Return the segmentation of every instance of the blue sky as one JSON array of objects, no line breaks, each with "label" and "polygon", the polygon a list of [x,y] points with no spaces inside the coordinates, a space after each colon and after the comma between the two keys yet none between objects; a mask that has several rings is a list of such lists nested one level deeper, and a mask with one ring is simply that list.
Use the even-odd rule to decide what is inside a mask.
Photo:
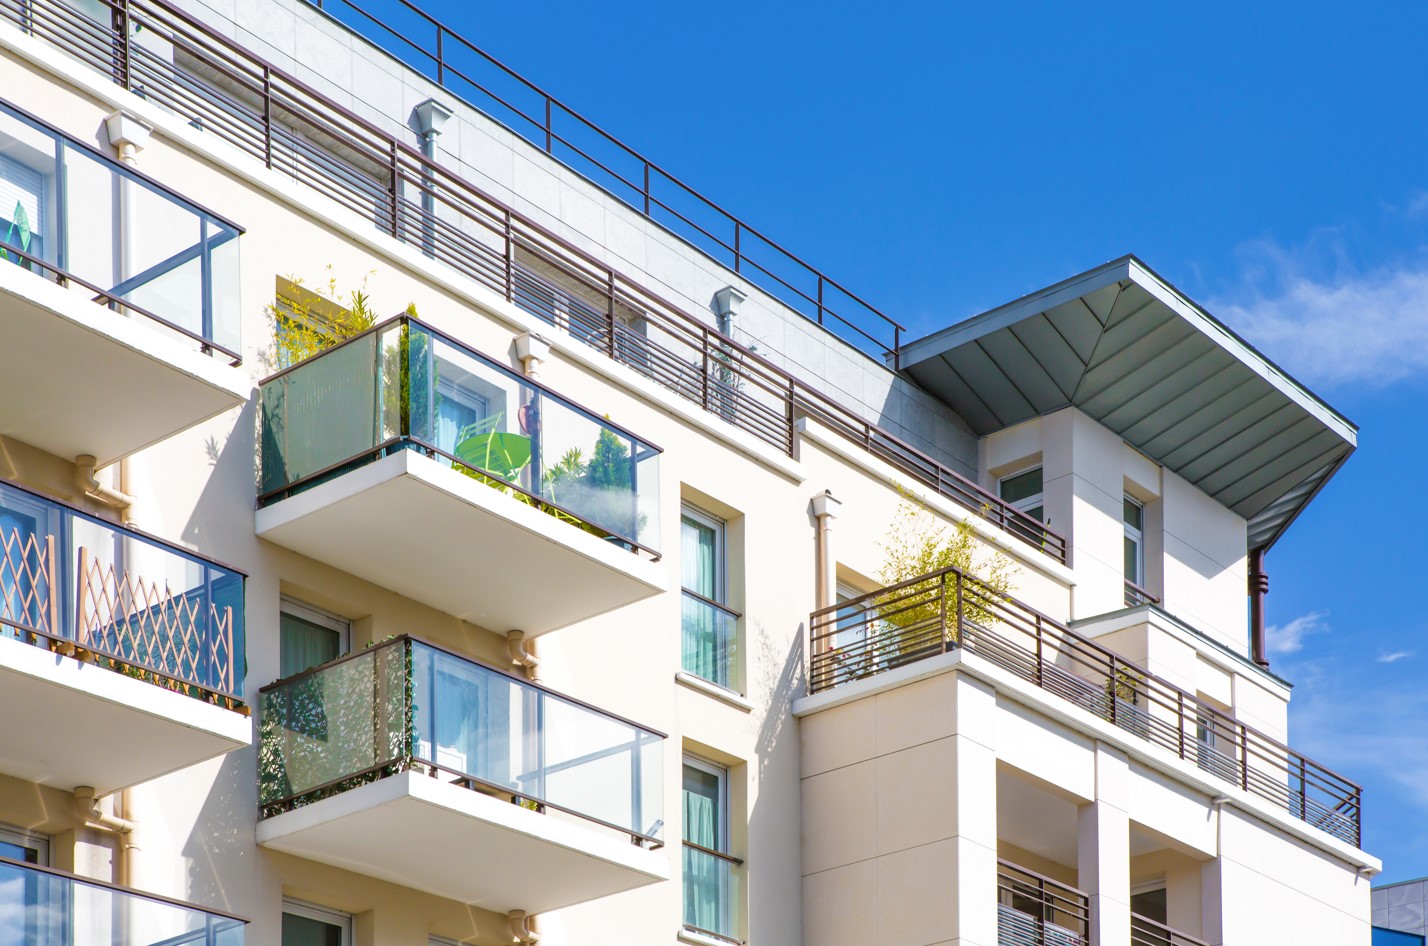
[{"label": "blue sky", "polygon": [[747,0],[695,5],[663,2],[478,4],[425,0],[427,8],[513,67],[922,334],[1132,251],[1361,425],[1360,451],[1269,556],[1273,669],[1296,684],[1291,720],[1294,747],[1366,785],[1366,848],[1385,859],[1385,881],[1428,874],[1428,655],[1420,571],[1428,521],[1412,485],[1423,481],[1428,344],[1428,71],[1422,64],[1428,5],[1407,3],[1258,5],[841,3],[775,5]]}]

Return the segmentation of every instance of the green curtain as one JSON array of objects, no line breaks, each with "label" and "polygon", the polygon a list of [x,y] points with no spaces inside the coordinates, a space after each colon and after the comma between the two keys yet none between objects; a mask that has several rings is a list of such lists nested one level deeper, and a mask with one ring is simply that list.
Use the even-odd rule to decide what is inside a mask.
[{"label": "green curtain", "polygon": [[[717,540],[716,529],[685,515],[682,519],[681,542],[682,585],[685,589],[713,600],[717,600],[718,586]],[[682,607],[682,666],[685,671],[718,683],[717,624],[718,616],[706,604],[686,598]]]},{"label": "green curtain", "polygon": [[280,618],[280,678],[285,678],[334,659],[340,655],[341,635],[336,631],[287,613],[281,613]]},{"label": "green curtain", "polygon": [[[683,877],[684,889],[684,921],[686,925],[713,932],[720,932],[722,928],[720,861],[700,851],[685,848]],[[717,777],[698,768],[684,766],[683,826],[684,840],[718,851],[721,845],[719,817],[719,781]]]}]

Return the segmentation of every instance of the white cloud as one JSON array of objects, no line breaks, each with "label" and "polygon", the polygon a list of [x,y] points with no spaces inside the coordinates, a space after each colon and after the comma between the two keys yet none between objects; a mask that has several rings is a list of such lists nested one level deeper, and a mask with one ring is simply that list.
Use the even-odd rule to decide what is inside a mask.
[{"label": "white cloud", "polygon": [[1271,625],[1266,627],[1266,648],[1270,653],[1285,654],[1296,653],[1303,648],[1303,639],[1307,636],[1328,632],[1329,626],[1324,620],[1327,612],[1317,611],[1302,615],[1282,625]]},{"label": "white cloud", "polygon": [[1414,656],[1414,652],[1408,651],[1396,651],[1385,653],[1376,658],[1378,663],[1391,664]]},{"label": "white cloud", "polygon": [[1322,278],[1309,277],[1283,253],[1271,253],[1272,288],[1247,287],[1245,301],[1229,300],[1210,306],[1215,314],[1302,381],[1324,385],[1362,384],[1385,385],[1428,371],[1428,266],[1402,266],[1364,274],[1350,273]]}]

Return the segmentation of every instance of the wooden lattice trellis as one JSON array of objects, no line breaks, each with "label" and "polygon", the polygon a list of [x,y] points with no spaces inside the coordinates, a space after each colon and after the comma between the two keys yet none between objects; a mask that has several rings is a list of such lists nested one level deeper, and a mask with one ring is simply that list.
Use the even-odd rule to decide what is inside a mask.
[{"label": "wooden lattice trellis", "polygon": [[233,694],[236,675],[232,607],[215,605],[202,590],[173,594],[165,583],[162,587],[96,558],[86,547],[78,550],[76,629],[75,644],[82,650],[111,658],[137,670],[150,672],[175,683],[188,684],[223,695]]},{"label": "wooden lattice trellis", "polygon": [[58,634],[58,587],[55,577],[55,546],[53,535],[22,534],[18,529],[0,530],[0,626],[12,628],[20,632],[33,631],[51,639]]}]

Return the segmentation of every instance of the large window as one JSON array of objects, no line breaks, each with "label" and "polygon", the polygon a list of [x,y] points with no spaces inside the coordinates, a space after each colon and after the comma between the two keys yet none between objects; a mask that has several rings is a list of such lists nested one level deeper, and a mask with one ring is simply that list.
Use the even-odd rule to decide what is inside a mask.
[{"label": "large window", "polygon": [[1000,498],[1018,510],[1038,521],[1044,522],[1043,483],[1043,470],[1040,466],[1004,477],[1000,480],[999,489]]},{"label": "large window", "polygon": [[309,605],[284,597],[281,602],[280,621],[280,680],[328,662],[347,652],[349,644],[349,624],[345,619]]},{"label": "large window", "polygon": [[736,689],[736,648],[738,615],[727,606],[727,561],[725,524],[720,518],[686,505],[682,512],[681,535],[682,619],[682,667],[684,671],[728,689]]},{"label": "large window", "polygon": [[739,861],[730,855],[730,813],[727,768],[686,755],[683,768],[683,877],[684,927],[737,943],[737,902]]},{"label": "large window", "polygon": [[286,899],[283,903],[281,946],[352,946],[352,919],[350,915],[308,903]]},{"label": "large window", "polygon": [[1124,574],[1125,580],[1139,586],[1144,586],[1144,542],[1143,538],[1144,518],[1144,505],[1129,496],[1124,496],[1123,502],[1124,544]]}]

